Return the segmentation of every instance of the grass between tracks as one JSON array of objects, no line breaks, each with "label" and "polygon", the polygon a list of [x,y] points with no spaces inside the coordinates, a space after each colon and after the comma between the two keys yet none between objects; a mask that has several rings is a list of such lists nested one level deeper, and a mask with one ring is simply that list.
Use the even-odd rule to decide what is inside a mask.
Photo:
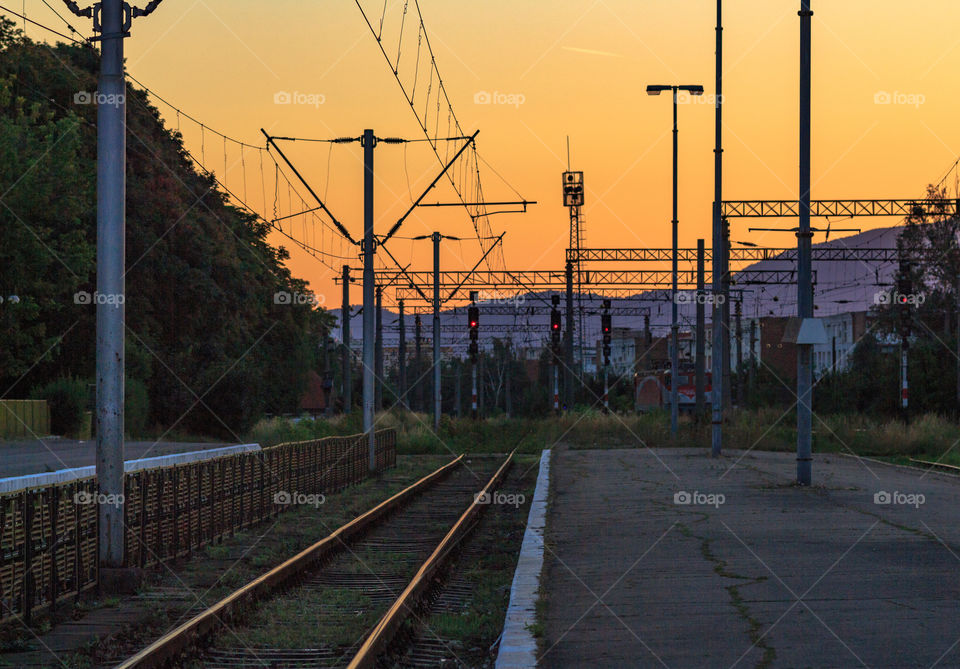
[{"label": "grass between tracks", "polygon": [[[690,416],[681,416],[679,437],[672,438],[669,431],[669,414],[661,411],[642,414],[607,415],[592,410],[579,410],[559,417],[510,419],[498,417],[480,421],[442,416],[439,432],[434,434],[432,416],[405,412],[388,412],[378,416],[377,426],[398,430],[398,452],[409,454],[444,454],[506,452],[516,446],[519,453],[538,453],[561,442],[575,448],[685,447],[710,449],[711,427],[708,421],[698,421]],[[960,466],[960,425],[933,413],[915,417],[908,426],[896,418],[884,419],[857,414],[816,414],[813,421],[814,452],[835,452],[885,458],[906,463],[911,456]],[[796,447],[796,411],[782,408],[727,411],[724,429],[724,443],[726,448],[792,452]],[[327,420],[305,421],[295,424],[279,419],[258,424],[250,437],[264,445],[297,439],[306,439],[359,430],[357,415]]]},{"label": "grass between tracks", "polygon": [[532,455],[518,455],[498,490],[508,494],[523,494],[523,503],[518,505],[496,504],[486,507],[478,523],[466,540],[462,551],[445,570],[444,581],[451,582],[455,580],[469,584],[471,596],[460,602],[462,608],[458,611],[428,611],[423,617],[411,617],[406,624],[415,637],[440,641],[447,652],[447,659],[437,664],[445,666],[492,667],[497,654],[496,645],[502,631],[510,596],[510,591],[539,470],[539,457]]}]

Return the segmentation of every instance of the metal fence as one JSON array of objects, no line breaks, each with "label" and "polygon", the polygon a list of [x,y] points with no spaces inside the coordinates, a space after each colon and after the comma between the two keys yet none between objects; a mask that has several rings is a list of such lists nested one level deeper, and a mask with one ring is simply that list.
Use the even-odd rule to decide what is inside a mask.
[{"label": "metal fence", "polygon": [[[124,501],[127,567],[146,567],[183,556],[287,509],[284,501],[303,495],[328,494],[363,480],[368,474],[367,440],[360,435],[283,444],[259,451],[126,474]],[[114,501],[98,497],[95,479],[89,478],[62,484],[0,495],[0,624],[19,619],[28,623],[35,613],[96,587],[98,580],[98,504]],[[376,468],[379,472],[396,463],[396,432],[385,429],[376,433]]]}]

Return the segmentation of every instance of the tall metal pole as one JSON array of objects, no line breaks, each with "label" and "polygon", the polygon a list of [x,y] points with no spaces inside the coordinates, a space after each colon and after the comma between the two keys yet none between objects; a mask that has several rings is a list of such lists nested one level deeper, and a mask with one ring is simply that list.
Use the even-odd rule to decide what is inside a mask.
[{"label": "tall metal pole", "polygon": [[744,377],[743,372],[743,358],[742,345],[743,341],[742,324],[742,297],[735,303],[735,321],[736,343],[736,367],[737,389],[736,395],[738,408],[742,408],[743,404]]},{"label": "tall metal pole", "polygon": [[461,402],[461,387],[462,379],[461,375],[462,371],[462,367],[460,359],[455,359],[454,363],[456,371],[455,402],[456,415],[459,419],[462,415]]},{"label": "tall metal pole", "polygon": [[440,246],[441,236],[440,232],[433,232],[432,237],[433,244],[434,276],[433,319],[433,349],[434,405],[433,409],[434,419],[434,430],[439,433],[441,410],[441,370],[440,329]]},{"label": "tall metal pole", "polygon": [[753,320],[750,324],[750,366],[748,371],[749,375],[749,381],[748,383],[751,401],[755,394],[755,376],[757,364],[756,357],[757,331],[757,321]]},{"label": "tall metal pole", "polygon": [[711,387],[712,419],[711,452],[714,457],[718,457],[722,451],[723,397],[722,380],[722,360],[723,334],[721,318],[722,310],[721,306],[723,262],[723,240],[721,215],[722,197],[722,83],[723,79],[722,64],[722,0],[717,0],[715,88],[715,174],[712,231],[713,264],[712,279],[712,292],[714,296],[712,308],[712,360]]},{"label": "tall metal pole", "polygon": [[398,397],[401,407],[406,406],[409,401],[407,397],[406,351],[406,335],[405,324],[404,301],[400,299],[398,302],[399,322],[398,363]]},{"label": "tall metal pole", "polygon": [[672,185],[673,205],[672,232],[672,292],[671,327],[671,387],[670,391],[671,413],[671,435],[676,437],[679,429],[679,325],[677,295],[678,287],[678,119],[678,109],[677,105],[678,93],[677,87],[673,87],[673,181]]},{"label": "tall metal pole", "polygon": [[[811,136],[812,22],[811,0],[801,0],[800,63],[800,147],[799,192],[800,198],[798,240],[798,316],[802,319],[813,317],[812,270],[812,234],[810,228]],[[812,344],[799,344],[798,349],[798,369],[797,392],[798,399],[797,430],[797,484],[808,486],[812,482]]]},{"label": "tall metal pole", "polygon": [[98,87],[97,162],[97,293],[114,299],[96,301],[96,432],[97,436],[96,471],[99,492],[117,502],[99,504],[99,562],[101,567],[118,569],[124,566],[124,384],[125,364],[124,333],[125,311],[125,183],[126,151],[124,51],[123,1],[119,0],[101,0],[101,66]]},{"label": "tall metal pole", "polygon": [[481,350],[478,356],[477,372],[479,385],[477,390],[478,398],[478,412],[481,419],[485,416],[485,384],[484,380],[485,362],[485,356],[483,351]]},{"label": "tall metal pole", "polygon": [[723,298],[721,306],[722,330],[724,334],[723,339],[722,357],[723,379],[723,405],[725,410],[730,409],[732,403],[731,354],[732,331],[731,327],[729,258],[730,238],[729,219],[723,218],[721,222],[722,232],[722,242],[721,255],[723,259],[723,266],[721,280],[721,287]]},{"label": "tall metal pole", "polygon": [[381,284],[376,287],[375,342],[375,407],[376,411],[381,411],[383,406],[384,376],[384,366],[383,345],[382,294],[383,288]]},{"label": "tall metal pole", "polygon": [[603,399],[604,409],[605,413],[609,413],[609,386],[608,382],[609,378],[609,367],[606,365],[604,365],[603,370]]},{"label": "tall metal pole", "polygon": [[704,414],[705,406],[705,376],[706,372],[705,355],[705,304],[706,300],[705,289],[705,239],[698,239],[697,246],[697,295],[696,318],[696,359],[695,363],[696,403],[696,413],[699,421]]},{"label": "tall metal pole", "polygon": [[505,413],[508,420],[511,416],[512,412],[511,383],[511,363],[512,355],[510,341],[508,340],[506,344],[505,353],[506,355],[504,376],[505,374]]},{"label": "tall metal pole", "polygon": [[418,312],[415,316],[415,370],[413,375],[414,393],[414,410],[423,412],[423,401],[422,364],[422,322],[420,314]]},{"label": "tall metal pole", "polygon": [[352,376],[351,372],[352,358],[350,346],[351,335],[350,328],[350,321],[351,309],[349,293],[350,283],[350,266],[344,263],[342,271],[342,288],[341,327],[343,347],[342,364],[342,392],[345,415],[350,413],[352,401]]},{"label": "tall metal pole", "polygon": [[557,363],[557,358],[556,355],[552,366],[553,370],[553,386],[554,408],[555,412],[559,415],[560,411],[559,386],[559,366]]},{"label": "tall metal pole", "polygon": [[472,417],[479,420],[478,405],[477,368],[477,363],[475,362],[471,364],[471,405]]},{"label": "tall metal pole", "polygon": [[955,313],[957,337],[956,386],[957,409],[960,410],[960,274],[956,276],[955,293]]},{"label": "tall metal pole", "polygon": [[376,467],[376,455],[374,421],[375,380],[374,376],[375,360],[374,344],[375,332],[375,286],[374,263],[375,242],[374,231],[374,149],[377,142],[372,129],[365,129],[363,135],[362,142],[364,157],[364,213],[363,264],[363,428],[368,440],[369,469],[372,473]]},{"label": "tall metal pole", "polygon": [[574,407],[574,338],[575,320],[573,286],[573,265],[569,260],[566,264],[566,312],[565,353],[564,388],[566,409],[571,412]]}]

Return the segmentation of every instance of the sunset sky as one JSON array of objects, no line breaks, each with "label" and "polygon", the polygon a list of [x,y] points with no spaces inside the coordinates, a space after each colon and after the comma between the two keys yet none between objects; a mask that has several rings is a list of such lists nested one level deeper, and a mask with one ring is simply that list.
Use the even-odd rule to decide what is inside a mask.
[{"label": "sunset sky", "polygon": [[[670,97],[647,97],[646,84],[700,84],[714,92],[714,0],[419,1],[441,73],[465,131],[479,130],[479,153],[527,199],[540,201],[528,214],[493,217],[494,232],[507,231],[504,250],[508,269],[561,269],[568,232],[568,214],[562,206],[560,176],[566,165],[565,137],[571,136],[573,168],[586,172],[586,246],[661,247],[670,246]],[[126,44],[128,71],[143,83],[208,126],[237,139],[262,146],[261,126],[276,134],[306,137],[358,136],[368,126],[382,136],[421,137],[419,127],[354,1],[165,0],[152,16],[136,20]],[[960,127],[955,79],[960,68],[960,4],[947,0],[908,4],[891,0],[814,1],[813,198],[915,197],[943,176],[960,152]],[[725,199],[769,199],[797,197],[799,0],[728,0],[725,4]],[[709,99],[680,107],[680,245],[693,246],[699,236],[709,239],[713,178],[713,108]],[[289,147],[292,159],[356,237],[362,235],[361,152],[359,145],[306,144]],[[439,165],[424,143],[377,148],[377,233],[385,232],[435,174]],[[400,236],[420,235],[436,230],[470,238],[473,229],[462,209],[423,209],[410,218]],[[328,267],[293,249],[292,268],[334,307],[340,300]],[[446,269],[469,268],[480,257],[475,240],[445,244],[442,261]],[[390,249],[400,261],[429,269],[429,243],[397,240]],[[747,233],[747,222],[734,222],[733,237],[772,246],[793,246],[793,235]],[[484,188],[489,199],[512,199],[514,192],[489,169],[484,169]],[[475,104],[475,94],[484,91],[522,96],[523,105]],[[63,27],[40,0],[26,0],[27,15],[48,25]],[[247,164],[251,203],[263,213],[258,171]],[[323,104],[274,104],[277,92],[299,93]],[[402,12],[403,0],[388,0],[385,37]],[[212,164],[223,166],[223,149],[207,136],[202,152],[220,156]],[[372,20],[379,21],[382,0],[361,0]],[[189,150],[201,153],[200,136],[183,125]],[[231,165],[226,180],[238,188],[245,174]],[[893,224],[894,220],[858,220],[855,226],[867,228]],[[427,200],[451,200],[450,189],[442,189]],[[71,22],[89,35],[89,22],[70,16]],[[159,106],[169,125],[177,126],[169,107]],[[50,39],[31,27],[31,37]],[[893,104],[878,104],[885,92]]]}]

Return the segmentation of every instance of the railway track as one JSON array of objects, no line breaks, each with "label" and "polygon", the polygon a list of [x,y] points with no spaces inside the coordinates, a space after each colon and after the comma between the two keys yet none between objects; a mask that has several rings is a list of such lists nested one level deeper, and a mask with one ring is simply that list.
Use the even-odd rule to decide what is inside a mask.
[{"label": "railway track", "polygon": [[416,617],[436,595],[437,580],[486,506],[477,500],[478,493],[495,491],[512,463],[513,453],[505,458],[457,458],[341,528],[329,536],[200,613],[121,664],[120,669],[179,666],[233,669],[260,667],[299,669],[309,667],[372,667],[398,648],[397,634],[408,629],[407,617]]},{"label": "railway track", "polygon": [[940,468],[952,473],[960,474],[960,467],[944,463],[925,460],[912,458],[908,458],[912,464],[924,466],[930,468]]}]

